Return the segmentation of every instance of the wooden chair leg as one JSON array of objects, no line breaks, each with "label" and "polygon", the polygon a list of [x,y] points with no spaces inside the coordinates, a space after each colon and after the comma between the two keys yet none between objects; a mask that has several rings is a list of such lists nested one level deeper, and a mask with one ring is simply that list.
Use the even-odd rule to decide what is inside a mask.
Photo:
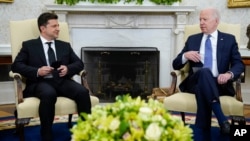
[{"label": "wooden chair leg", "polygon": [[20,141],[25,141],[24,130],[24,126],[28,124],[29,124],[30,120],[30,118],[24,118],[20,119],[16,119],[15,123],[16,127],[15,135],[16,134],[18,134],[19,138]]},{"label": "wooden chair leg", "polygon": [[16,134],[18,134],[19,138],[20,141],[25,141],[24,132],[24,125],[22,124],[16,124]]},{"label": "wooden chair leg", "polygon": [[184,123],[185,125],[185,113],[184,112],[180,112],[182,120]]},{"label": "wooden chair leg", "polygon": [[72,128],[72,120],[73,114],[69,114],[68,117],[68,128]]}]

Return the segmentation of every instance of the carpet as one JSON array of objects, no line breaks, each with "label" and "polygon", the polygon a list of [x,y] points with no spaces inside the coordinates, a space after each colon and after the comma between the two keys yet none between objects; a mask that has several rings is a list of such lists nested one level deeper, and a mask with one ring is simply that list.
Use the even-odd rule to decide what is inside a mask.
[{"label": "carpet", "polygon": [[[53,133],[55,141],[70,141],[71,139],[71,134],[67,125],[68,116],[66,115],[64,116],[56,116],[54,121],[53,128]],[[15,129],[14,121],[14,117],[3,117],[5,118],[0,118],[0,141],[18,141],[18,136],[13,132],[15,132],[14,127]],[[40,141],[40,128],[39,124],[40,124],[39,118],[35,118],[33,119],[32,119],[29,125],[25,127],[25,137],[26,141]],[[220,134],[220,130],[218,126],[217,122],[215,118],[212,118],[212,127],[211,129],[212,141],[230,141],[229,136],[224,136]],[[186,123],[190,125],[190,126],[194,131],[194,138],[196,137],[195,128],[193,124],[195,120],[195,115],[193,114],[187,114],[186,117]],[[78,117],[76,113],[72,119],[74,125],[76,122]],[[180,118],[179,114],[173,112],[173,116]]]},{"label": "carpet", "polygon": [[[15,123],[15,118],[13,116],[9,116],[7,117],[0,117],[0,131],[3,130],[16,128],[15,127],[14,121]],[[55,116],[54,121],[54,123],[66,123],[68,120],[68,115],[63,115],[65,116]],[[194,124],[195,119],[195,115],[193,114],[187,114],[185,117],[185,119],[186,123],[191,125]],[[28,126],[35,126],[40,124],[40,122],[39,118],[32,118]],[[212,123],[211,125],[215,127],[218,127],[218,124],[216,119],[214,118],[212,118]],[[72,121],[75,122],[77,121],[78,117],[77,113],[76,115],[75,113],[72,118]],[[181,115],[177,112],[173,112],[172,115],[176,117],[181,119],[180,116]]]}]

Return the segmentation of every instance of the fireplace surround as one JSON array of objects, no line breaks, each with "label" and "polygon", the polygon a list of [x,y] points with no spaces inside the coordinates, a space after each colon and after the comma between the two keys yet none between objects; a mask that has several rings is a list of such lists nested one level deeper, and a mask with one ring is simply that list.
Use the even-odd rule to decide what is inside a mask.
[{"label": "fireplace surround", "polygon": [[70,29],[71,41],[73,48],[79,57],[81,57],[81,48],[84,47],[151,47],[157,47],[159,54],[159,74],[158,87],[166,87],[170,85],[171,81],[170,73],[172,70],[171,63],[172,65],[172,60],[183,47],[184,44],[183,39],[183,35],[184,28],[187,23],[189,13],[195,10],[195,6],[134,6],[94,5],[77,5],[73,6],[59,5],[45,5],[45,10],[54,12],[59,16],[59,20],[68,22]]}]

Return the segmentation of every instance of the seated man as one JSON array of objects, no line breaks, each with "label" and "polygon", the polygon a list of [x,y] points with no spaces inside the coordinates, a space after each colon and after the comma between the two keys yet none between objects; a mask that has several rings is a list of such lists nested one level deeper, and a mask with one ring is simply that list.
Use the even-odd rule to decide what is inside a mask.
[{"label": "seated man", "polygon": [[187,40],[183,49],[173,61],[173,68],[177,70],[181,69],[188,61],[190,65],[189,75],[180,85],[180,90],[186,92],[194,93],[196,98],[197,104],[197,112],[196,117],[195,126],[202,138],[196,140],[201,140],[203,141],[210,140],[211,114],[214,113],[217,119],[221,129],[221,133],[226,134],[230,134],[230,125],[227,119],[222,111],[219,99],[219,96],[225,95],[234,96],[235,93],[232,82],[239,78],[241,74],[244,70],[244,65],[242,61],[241,56],[238,50],[238,46],[235,38],[232,34],[223,33],[217,30],[218,25],[220,20],[220,16],[218,11],[213,8],[208,8],[200,11],[200,28],[202,32],[191,36]]},{"label": "seated man", "polygon": [[91,113],[91,104],[89,92],[85,87],[71,79],[73,75],[77,74],[84,69],[84,65],[80,58],[76,55],[68,42],[61,41],[56,39],[59,34],[59,29],[58,16],[52,13],[42,13],[38,18],[38,26],[40,33],[40,37],[26,41],[22,42],[22,47],[20,51],[14,61],[11,67],[11,70],[20,74],[27,78],[26,83],[26,87],[24,91],[24,97],[36,97],[40,99],[39,111],[39,115],[41,124],[41,136],[43,141],[53,141],[52,130],[52,126],[54,118],[55,112],[55,104],[58,96],[62,96],[67,97],[75,101],[77,105],[78,113],[80,116],[80,113]]}]

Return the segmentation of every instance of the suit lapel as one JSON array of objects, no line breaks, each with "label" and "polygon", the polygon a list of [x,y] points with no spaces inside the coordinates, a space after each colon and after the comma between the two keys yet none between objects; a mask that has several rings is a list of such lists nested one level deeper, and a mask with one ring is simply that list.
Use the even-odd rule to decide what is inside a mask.
[{"label": "suit lapel", "polygon": [[203,33],[199,34],[199,35],[196,42],[193,43],[195,43],[194,48],[195,51],[199,51],[200,49],[202,39],[203,35]]},{"label": "suit lapel", "polygon": [[218,31],[218,35],[217,46],[217,66],[220,66],[222,58],[221,52],[222,53],[223,52],[224,44],[224,36],[220,33],[222,32]]},{"label": "suit lapel", "polygon": [[36,49],[42,61],[42,63],[47,65],[45,54],[43,47],[42,40],[41,42],[40,36],[37,40],[37,48]]},{"label": "suit lapel", "polygon": [[60,48],[60,45],[59,45],[57,40],[55,40],[55,46],[56,52],[57,60],[61,60],[61,59],[62,52],[60,52],[64,50],[58,48]]}]

